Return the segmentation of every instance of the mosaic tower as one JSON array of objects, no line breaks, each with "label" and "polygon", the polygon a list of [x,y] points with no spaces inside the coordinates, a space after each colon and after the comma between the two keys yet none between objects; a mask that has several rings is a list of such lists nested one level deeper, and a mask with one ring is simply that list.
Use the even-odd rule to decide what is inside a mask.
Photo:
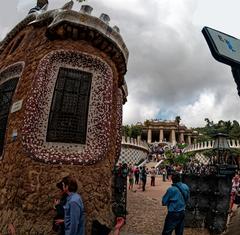
[{"label": "mosaic tower", "polygon": [[0,45],[0,198],[0,231],[6,231],[7,224],[12,223],[16,228],[18,234],[51,234],[53,211],[53,200],[57,194],[56,184],[63,177],[70,174],[77,178],[79,186],[79,192],[83,199],[86,211],[86,234],[91,234],[93,222],[97,222],[111,228],[114,222],[114,216],[112,210],[112,169],[120,154],[121,140],[122,106],[127,96],[127,89],[124,77],[127,69],[128,51],[120,34],[117,26],[111,27],[109,23],[110,19],[108,15],[102,13],[99,18],[91,15],[92,7],[83,4],[79,11],[72,10],[73,0],[57,10],[47,10],[47,1],[38,1],[37,6],[31,9],[27,17],[23,20],[10,31]]}]

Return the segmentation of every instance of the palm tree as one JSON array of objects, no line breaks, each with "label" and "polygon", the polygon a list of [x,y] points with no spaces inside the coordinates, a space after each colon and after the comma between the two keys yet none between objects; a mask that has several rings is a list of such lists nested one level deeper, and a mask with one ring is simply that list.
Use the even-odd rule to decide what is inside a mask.
[{"label": "palm tree", "polygon": [[176,124],[177,122],[178,132],[178,143],[180,143],[180,139],[179,126],[181,120],[180,116],[176,116],[175,119]]}]

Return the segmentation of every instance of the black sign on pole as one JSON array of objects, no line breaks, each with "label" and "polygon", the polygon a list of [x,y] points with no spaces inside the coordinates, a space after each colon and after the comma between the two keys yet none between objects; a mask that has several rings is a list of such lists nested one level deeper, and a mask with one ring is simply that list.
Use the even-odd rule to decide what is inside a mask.
[{"label": "black sign on pole", "polygon": [[217,61],[227,64],[227,65],[240,67],[240,40],[234,37],[224,33],[208,27],[203,27],[202,32],[207,42],[213,56]]},{"label": "black sign on pole", "polygon": [[201,30],[206,40],[212,54],[214,58],[218,61],[231,66],[232,68],[232,72],[235,82],[236,82],[239,96],[240,96],[240,40],[234,37],[209,27],[205,27]]}]

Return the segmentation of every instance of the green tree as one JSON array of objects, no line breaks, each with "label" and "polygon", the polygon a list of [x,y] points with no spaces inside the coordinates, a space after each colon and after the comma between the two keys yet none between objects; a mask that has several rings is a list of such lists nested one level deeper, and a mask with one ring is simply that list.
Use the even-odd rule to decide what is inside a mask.
[{"label": "green tree", "polygon": [[131,137],[136,139],[137,137],[141,135],[142,131],[142,128],[140,126],[132,125],[131,126]]},{"label": "green tree", "polygon": [[234,119],[232,126],[232,127],[229,133],[229,138],[234,139],[240,139],[240,127],[239,123],[235,120]]},{"label": "green tree", "polygon": [[175,156],[175,154],[170,150],[166,150],[165,153],[165,155],[167,163],[172,164],[174,164]]},{"label": "green tree", "polygon": [[207,122],[206,126],[209,127],[213,125],[213,122],[210,121],[209,118],[207,118],[203,119]]},{"label": "green tree", "polygon": [[130,135],[130,126],[129,125],[125,125],[123,126],[122,127],[122,136],[129,137]]},{"label": "green tree", "polygon": [[129,125],[122,126],[122,136],[133,138],[135,138],[135,139],[139,136],[141,135],[142,131],[142,127],[137,125],[133,125],[133,123],[131,126]]},{"label": "green tree", "polygon": [[185,154],[179,154],[181,155],[177,155],[175,158],[174,163],[178,164],[179,165],[183,165],[190,161],[190,159],[189,155]]},{"label": "green tree", "polygon": [[144,125],[147,126],[151,125],[150,124],[150,121],[148,119],[144,121]]}]

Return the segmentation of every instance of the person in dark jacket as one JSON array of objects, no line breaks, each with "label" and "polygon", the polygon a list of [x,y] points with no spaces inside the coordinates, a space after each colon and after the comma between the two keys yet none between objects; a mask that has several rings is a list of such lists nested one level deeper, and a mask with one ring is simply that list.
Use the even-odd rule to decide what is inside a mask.
[{"label": "person in dark jacket", "polygon": [[142,186],[142,191],[145,191],[145,188],[147,180],[147,173],[144,165],[141,170],[141,174]]},{"label": "person in dark jacket", "polygon": [[56,214],[54,218],[53,227],[53,231],[55,231],[57,235],[65,235],[65,231],[64,222],[58,224],[55,222],[58,220],[62,220],[64,221],[64,206],[66,203],[68,194],[64,192],[63,187],[63,183],[62,181],[58,183],[57,182],[56,186],[60,191],[60,196],[61,196],[60,200],[55,199],[54,203],[54,207],[56,211]]}]

